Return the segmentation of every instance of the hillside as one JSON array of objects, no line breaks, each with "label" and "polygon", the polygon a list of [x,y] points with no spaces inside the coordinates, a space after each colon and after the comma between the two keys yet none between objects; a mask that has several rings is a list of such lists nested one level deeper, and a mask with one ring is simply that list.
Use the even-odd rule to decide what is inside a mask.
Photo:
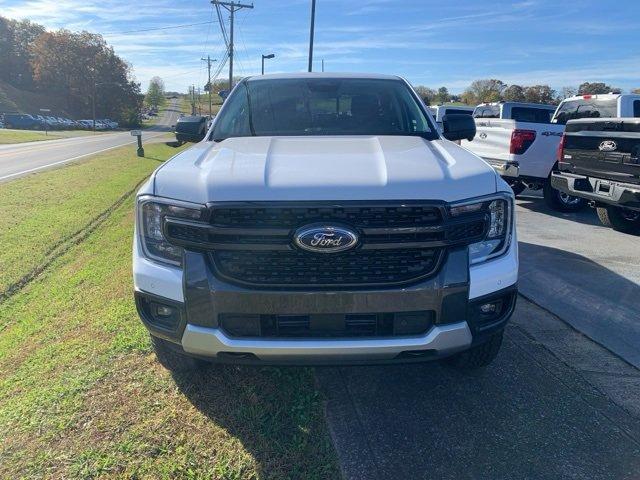
[{"label": "hillside", "polygon": [[51,110],[51,115],[60,116],[69,116],[65,108],[64,101],[45,94],[36,93],[18,89],[4,82],[0,81],[0,113],[15,112],[35,114],[40,113],[40,108],[46,108]]}]

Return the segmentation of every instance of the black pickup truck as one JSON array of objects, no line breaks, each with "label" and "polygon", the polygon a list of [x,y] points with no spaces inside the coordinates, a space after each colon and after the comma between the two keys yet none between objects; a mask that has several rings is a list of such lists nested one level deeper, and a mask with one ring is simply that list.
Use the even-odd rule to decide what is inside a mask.
[{"label": "black pickup truck", "polygon": [[569,194],[587,199],[591,205],[596,207],[599,219],[604,225],[628,233],[640,233],[640,118],[600,118],[573,120],[567,122],[566,129],[558,150],[558,158],[557,171],[552,173],[552,187]]}]

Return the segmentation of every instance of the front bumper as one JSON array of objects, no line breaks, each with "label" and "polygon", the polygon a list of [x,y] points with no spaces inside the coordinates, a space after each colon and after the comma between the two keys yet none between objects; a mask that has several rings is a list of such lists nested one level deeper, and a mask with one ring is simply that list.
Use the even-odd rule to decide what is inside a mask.
[{"label": "front bumper", "polygon": [[640,186],[636,185],[612,181],[608,181],[586,176],[564,172],[553,172],[551,178],[551,183],[554,188],[570,195],[582,198],[600,203],[633,209],[640,210]]},{"label": "front bumper", "polygon": [[[184,302],[169,300],[165,303],[180,311],[173,328],[161,327],[146,314],[143,305],[145,297],[163,303],[163,297],[140,290],[140,282],[136,283],[136,297],[140,316],[151,333],[171,341],[175,348],[187,354],[220,362],[284,364],[349,364],[428,360],[444,357],[481,343],[492,334],[504,327],[514,309],[516,296],[515,276],[511,270],[517,271],[517,247],[513,244],[507,255],[495,260],[494,270],[510,265],[509,276],[489,275],[492,282],[499,287],[487,294],[485,278],[472,289],[466,248],[450,251],[438,275],[410,287],[391,289],[364,290],[310,291],[254,290],[226,283],[213,276],[206,255],[189,251],[185,253],[183,288]],[[230,335],[218,322],[223,314],[270,315],[346,314],[429,311],[433,314],[429,329],[418,335],[373,337],[289,338],[241,337]],[[479,305],[498,299],[505,305],[498,318],[480,319]]]}]

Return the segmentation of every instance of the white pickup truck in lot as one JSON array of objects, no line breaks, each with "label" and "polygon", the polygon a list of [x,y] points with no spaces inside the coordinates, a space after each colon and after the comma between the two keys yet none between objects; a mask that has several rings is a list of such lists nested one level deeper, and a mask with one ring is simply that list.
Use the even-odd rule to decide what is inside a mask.
[{"label": "white pickup truck in lot", "polygon": [[474,137],[474,120],[468,115],[445,115],[441,134],[418,96],[405,80],[391,75],[317,74],[268,75],[245,78],[232,90],[205,139],[161,165],[137,194],[133,266],[135,297],[139,315],[151,334],[158,360],[169,369],[192,369],[208,362],[278,363],[293,364],[408,362],[446,358],[454,365],[465,368],[486,366],[497,356],[504,327],[513,311],[517,294],[518,261],[513,192],[487,163],[450,140]]},{"label": "white pickup truck in lot", "polygon": [[586,204],[584,200],[556,190],[551,186],[550,175],[556,161],[557,150],[565,125],[552,124],[551,120],[556,107],[551,105],[511,102],[497,102],[478,105],[473,114],[477,130],[475,138],[471,141],[462,141],[462,145],[483,158],[507,181],[517,195],[527,188],[543,190],[545,200],[552,208],[562,211],[573,211],[581,208]]},{"label": "white pickup truck in lot", "polygon": [[472,115],[475,107],[468,107],[461,105],[439,105],[437,106],[428,106],[429,110],[435,120],[438,127],[442,130],[443,123],[443,119],[445,115],[457,114],[461,114]]}]

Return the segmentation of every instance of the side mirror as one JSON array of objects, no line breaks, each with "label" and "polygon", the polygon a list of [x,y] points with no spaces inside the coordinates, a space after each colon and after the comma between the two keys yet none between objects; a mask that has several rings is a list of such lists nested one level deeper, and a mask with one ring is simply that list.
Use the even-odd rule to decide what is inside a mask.
[{"label": "side mirror", "polygon": [[475,137],[476,131],[476,127],[474,119],[471,115],[463,114],[448,114],[443,116],[443,136],[447,139],[452,141],[466,139],[470,141]]}]

